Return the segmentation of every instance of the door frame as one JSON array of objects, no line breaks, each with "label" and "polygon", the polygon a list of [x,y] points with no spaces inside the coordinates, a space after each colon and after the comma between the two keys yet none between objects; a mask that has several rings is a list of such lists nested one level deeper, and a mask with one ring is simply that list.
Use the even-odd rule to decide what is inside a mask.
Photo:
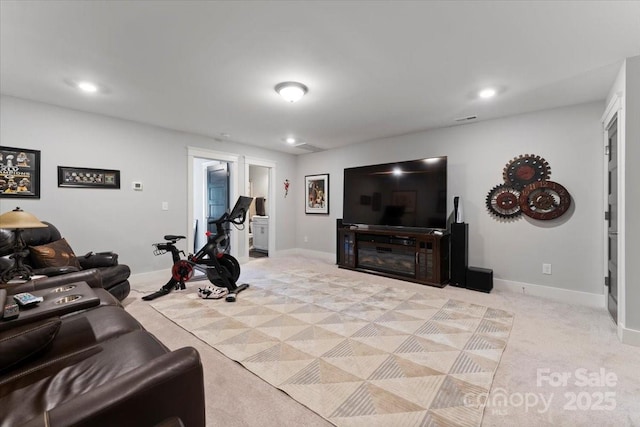
[{"label": "door frame", "polygon": [[[608,209],[608,158],[606,150],[608,143],[608,130],[613,121],[617,117],[618,153],[617,158],[618,212],[617,216],[618,224],[618,242],[617,246],[618,266],[618,293],[617,297],[618,307],[617,332],[619,339],[622,340],[626,315],[625,295],[626,297],[625,239],[625,138],[624,98],[622,92],[614,93],[601,119],[603,136],[603,172],[603,229],[603,261],[605,276],[608,269],[608,222],[604,218],[604,214]],[[608,302],[608,289],[604,286],[604,306],[606,309]]]},{"label": "door frame", "polygon": [[[229,163],[229,199],[232,205],[239,198],[238,183],[238,171],[239,155],[196,147],[188,146],[187,151],[187,228],[187,248],[193,248],[194,242],[194,237],[192,232],[193,222],[195,218],[194,213],[194,173],[193,166],[194,158],[200,158],[214,161],[216,160]],[[230,236],[231,251],[230,252],[232,256],[237,257],[240,249],[238,244],[240,240],[237,232],[232,232]]]},{"label": "door frame", "polygon": [[[249,166],[255,166],[266,167],[268,170],[268,177],[269,181],[268,185],[267,206],[266,213],[269,217],[268,226],[268,251],[270,257],[274,256],[276,245],[276,208],[275,204],[276,200],[276,188],[275,184],[276,178],[276,162],[269,160],[247,156],[244,156],[245,170],[245,191],[248,195],[250,190],[249,177]],[[249,255],[249,234],[245,232],[245,242],[244,249],[242,256],[248,259]]]}]

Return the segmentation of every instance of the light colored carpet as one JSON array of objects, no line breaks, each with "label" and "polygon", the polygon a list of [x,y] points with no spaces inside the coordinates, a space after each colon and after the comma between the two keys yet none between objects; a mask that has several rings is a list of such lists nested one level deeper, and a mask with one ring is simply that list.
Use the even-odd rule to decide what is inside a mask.
[{"label": "light colored carpet", "polygon": [[[420,290],[439,297],[492,307],[516,313],[508,343],[499,363],[487,401],[482,422],[482,427],[599,426],[631,427],[640,425],[640,348],[623,344],[617,339],[615,326],[604,308],[592,308],[545,299],[521,293],[495,290],[487,294],[449,286],[441,289],[336,268],[333,258],[298,254],[258,259],[242,264],[241,280],[252,284],[284,269],[307,269],[352,280],[358,280],[410,291]],[[330,423],[195,336],[166,318],[141,299],[142,295],[156,290],[166,282],[170,274],[168,266],[165,271],[132,275],[132,292],[124,302],[128,312],[171,349],[192,345],[200,353],[204,369],[207,427],[281,427],[286,426],[329,427]],[[590,386],[575,380],[576,370],[594,375],[603,371],[608,375],[614,374],[617,381],[597,386]],[[542,371],[558,375],[572,375],[565,384],[551,384],[547,381],[539,382],[538,374]],[[607,393],[614,394],[615,407],[598,408],[598,399]],[[189,282],[187,292],[200,285],[204,282]],[[582,398],[581,405],[571,405],[573,397]]]},{"label": "light colored carpet", "polygon": [[284,269],[252,280],[250,288],[242,293],[234,304],[219,300],[203,300],[196,295],[197,283],[186,291],[176,292],[151,302],[151,306],[180,326],[338,426],[480,426],[484,408],[483,399],[489,392],[495,372],[509,336],[514,315],[502,310],[442,297],[421,287],[411,290],[377,284],[367,280],[369,276],[348,278],[307,269]]}]

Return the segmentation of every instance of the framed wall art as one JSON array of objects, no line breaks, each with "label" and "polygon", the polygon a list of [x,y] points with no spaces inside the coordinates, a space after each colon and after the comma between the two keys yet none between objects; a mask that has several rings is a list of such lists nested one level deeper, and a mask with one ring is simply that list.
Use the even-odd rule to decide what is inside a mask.
[{"label": "framed wall art", "polygon": [[118,170],[85,168],[58,166],[58,187],[92,188],[115,189],[120,189],[120,171]]},{"label": "framed wall art", "polygon": [[329,214],[329,174],[321,174],[319,175],[315,175],[305,176],[305,214]]},{"label": "framed wall art", "polygon": [[0,198],[29,198],[40,199],[40,151],[22,148],[16,148],[0,146]]}]

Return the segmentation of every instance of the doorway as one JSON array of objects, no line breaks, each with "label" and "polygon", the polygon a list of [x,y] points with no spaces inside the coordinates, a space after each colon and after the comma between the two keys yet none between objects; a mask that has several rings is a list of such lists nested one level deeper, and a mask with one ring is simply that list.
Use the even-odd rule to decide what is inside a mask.
[{"label": "doorway", "polygon": [[269,168],[263,166],[253,165],[249,165],[249,182],[250,190],[249,195],[254,198],[250,208],[249,223],[249,257],[254,258],[267,257],[269,253],[268,249],[269,235],[269,215],[267,215],[267,203],[270,203],[269,197]]},{"label": "doorway", "polygon": [[249,219],[249,231],[247,238],[248,257],[254,258],[274,256],[276,238],[275,233],[276,215],[275,182],[276,166],[274,162],[257,158],[245,157],[246,194],[255,198],[250,208]]},{"label": "doorway", "polygon": [[607,210],[605,216],[607,223],[607,273],[605,281],[607,286],[607,308],[612,318],[617,325],[618,321],[618,216],[618,136],[617,115],[610,123],[607,129],[607,142]]},{"label": "doorway", "polygon": [[[217,218],[227,211],[239,196],[237,182],[238,157],[230,154],[192,147],[188,147],[188,198],[187,202],[188,212],[188,224],[187,245],[189,252],[195,252],[206,243],[209,218]],[[239,238],[235,228],[231,228],[229,242],[229,253],[235,257],[243,251],[244,240]]]},{"label": "doorway", "polygon": [[609,103],[601,119],[602,123],[604,154],[603,158],[604,184],[603,189],[604,225],[603,229],[604,239],[604,279],[605,283],[604,294],[604,304],[617,327],[618,336],[624,343],[625,305],[626,278],[625,269],[625,147],[625,120],[624,99],[621,93],[615,93]]},{"label": "doorway", "polygon": [[[229,167],[228,163],[218,162],[214,165],[208,165],[206,169],[206,200],[207,208],[206,213],[208,226],[207,231],[214,233],[216,232],[215,225],[211,221],[218,219],[230,208],[229,197],[229,175],[228,173]],[[226,224],[225,226],[228,231],[229,224]]]}]

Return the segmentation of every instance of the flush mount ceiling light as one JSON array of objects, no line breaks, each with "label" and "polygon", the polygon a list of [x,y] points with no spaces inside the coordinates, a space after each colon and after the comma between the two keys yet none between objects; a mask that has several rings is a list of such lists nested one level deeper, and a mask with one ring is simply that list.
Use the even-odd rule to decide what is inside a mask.
[{"label": "flush mount ceiling light", "polygon": [[308,88],[304,84],[296,82],[282,82],[275,86],[275,91],[283,97],[287,101],[291,103],[295,102],[299,100],[308,92]]},{"label": "flush mount ceiling light", "polygon": [[491,88],[487,88],[482,90],[478,93],[478,96],[483,99],[487,99],[491,98],[495,96],[497,92],[495,89]]},{"label": "flush mount ceiling light", "polygon": [[79,81],[76,85],[78,89],[86,93],[94,93],[98,92],[99,89],[97,85],[91,82],[87,81]]}]

